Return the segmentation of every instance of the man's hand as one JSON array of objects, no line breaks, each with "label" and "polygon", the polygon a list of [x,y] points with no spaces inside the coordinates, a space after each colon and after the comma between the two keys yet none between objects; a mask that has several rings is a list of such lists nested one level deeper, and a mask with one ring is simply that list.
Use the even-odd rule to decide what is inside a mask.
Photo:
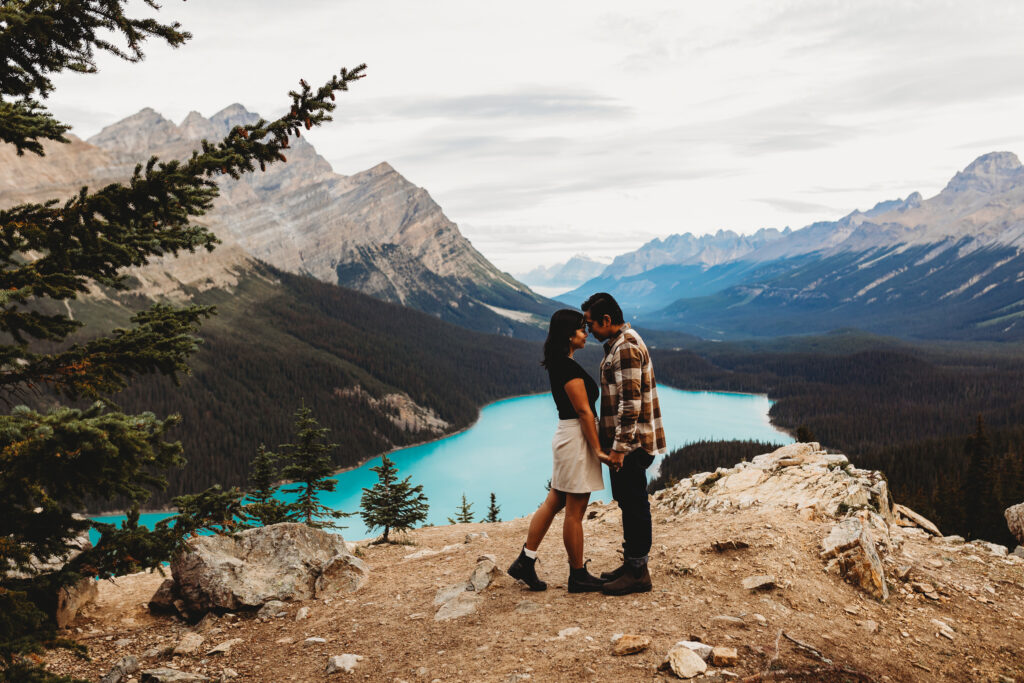
[{"label": "man's hand", "polygon": [[609,463],[609,467],[617,471],[622,467],[626,453],[612,450],[608,455]]}]

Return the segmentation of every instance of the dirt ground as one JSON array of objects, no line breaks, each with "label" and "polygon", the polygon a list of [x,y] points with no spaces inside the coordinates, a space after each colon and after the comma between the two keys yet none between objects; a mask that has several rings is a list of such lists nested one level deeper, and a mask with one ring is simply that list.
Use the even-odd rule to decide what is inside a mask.
[{"label": "dirt ground", "polygon": [[[1024,561],[997,557],[975,544],[948,545],[915,529],[893,533],[901,545],[892,558],[911,569],[906,582],[890,576],[891,598],[883,605],[827,571],[818,553],[829,522],[805,520],[790,510],[752,508],[734,512],[694,513],[677,518],[655,506],[655,544],[651,557],[653,592],[622,597],[567,593],[565,558],[557,519],[541,549],[538,573],[550,583],[547,592],[531,593],[504,574],[482,593],[484,603],[476,613],[450,621],[434,622],[436,590],[467,579],[481,554],[493,553],[504,568],[515,558],[524,539],[528,520],[435,527],[412,532],[413,545],[360,546],[358,552],[371,567],[370,581],[356,593],[289,605],[287,617],[262,619],[252,614],[226,615],[204,631],[205,643],[199,655],[142,660],[143,651],[176,642],[190,626],[176,618],[151,616],[144,606],[162,579],[159,575],[139,574],[102,585],[98,603],[90,607],[69,634],[89,648],[89,662],[56,650],[47,659],[52,670],[98,681],[124,655],[138,656],[144,669],[162,666],[204,674],[217,681],[236,672],[235,681],[593,681],[676,680],[673,674],[658,670],[669,648],[680,639],[736,648],[740,658],[736,666],[710,669],[704,680],[894,681],[1024,681]],[[616,505],[592,505],[585,523],[586,552],[594,572],[618,566],[621,529]],[[618,632],[650,636],[651,648],[634,655],[612,656],[611,637]],[[363,656],[352,673],[324,674],[328,657],[348,653]],[[778,586],[760,592],[742,588],[742,579],[759,574],[773,575]],[[717,552],[710,546],[716,540],[745,541],[750,548]],[[458,548],[420,559],[402,559],[423,547],[437,550],[454,543]],[[225,655],[206,655],[211,647],[235,637],[243,640]],[[912,582],[932,584],[931,598],[915,591]],[[486,532],[488,537],[464,542],[469,532]],[[296,611],[308,606],[309,618],[296,622]],[[559,630],[580,627],[578,634],[559,637]],[[325,638],[324,644],[304,644],[307,637]]]}]

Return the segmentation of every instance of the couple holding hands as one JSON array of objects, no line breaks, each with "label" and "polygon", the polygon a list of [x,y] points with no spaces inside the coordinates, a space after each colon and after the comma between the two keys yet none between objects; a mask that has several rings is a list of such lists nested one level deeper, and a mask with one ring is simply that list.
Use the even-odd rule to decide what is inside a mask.
[{"label": "couple holding hands", "polygon": [[[544,347],[544,360],[560,422],[552,442],[553,470],[548,496],[531,518],[527,539],[519,556],[508,569],[508,574],[538,592],[548,587],[536,574],[535,563],[538,547],[557,513],[564,508],[563,538],[570,566],[568,591],[572,593],[601,591],[611,596],[650,591],[652,586],[647,564],[652,535],[646,471],[656,456],[665,453],[665,439],[650,354],[642,339],[623,318],[621,308],[609,293],[596,293],[583,303],[581,311],[565,309],[553,313]],[[604,489],[601,464],[609,466],[612,495],[621,509],[623,532],[623,565],[596,578],[587,571],[583,558],[583,519],[591,492]],[[600,368],[600,414],[595,409],[599,394],[597,383],[573,358],[575,352],[585,346],[588,332],[604,344],[604,356]]]}]

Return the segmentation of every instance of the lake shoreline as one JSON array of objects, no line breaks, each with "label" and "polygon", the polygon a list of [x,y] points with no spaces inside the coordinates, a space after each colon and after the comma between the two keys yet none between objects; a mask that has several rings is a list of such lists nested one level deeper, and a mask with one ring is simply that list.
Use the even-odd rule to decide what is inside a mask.
[{"label": "lake shoreline", "polygon": [[[337,469],[329,476],[333,477],[343,473],[358,469],[370,461],[393,453],[402,450],[434,443],[456,436],[469,430],[479,422],[484,409],[501,402],[526,397],[542,395],[550,392],[536,392],[499,398],[484,405],[479,408],[476,416],[472,422],[464,427],[453,432],[440,435],[436,438],[394,447],[386,451],[372,455],[353,465]],[[170,505],[160,508],[140,509],[140,514],[158,514],[174,512],[178,509]],[[114,510],[95,513],[91,512],[81,513],[93,517],[118,516],[126,515],[128,510]],[[293,482],[283,481],[277,485],[284,486]]]},{"label": "lake shoreline", "polygon": [[[440,442],[468,431],[478,424],[485,409],[505,401],[548,394],[548,391],[521,394],[499,398],[480,407],[473,421],[464,427],[453,432],[441,435],[436,438],[395,447],[383,452],[375,454],[363,459],[356,464],[338,469],[332,472],[331,477],[361,468],[370,461],[403,450]],[[766,393],[761,393],[700,389],[681,389],[664,383],[667,388],[690,393],[721,394],[769,398]],[[177,508],[170,506],[165,506],[161,508],[140,509],[140,514],[162,514],[176,512]],[[127,510],[115,510],[95,513],[83,513],[90,517],[118,516],[127,514]],[[773,423],[769,416],[769,424],[778,430],[792,437],[788,430]],[[292,482],[280,482],[282,486]]]}]

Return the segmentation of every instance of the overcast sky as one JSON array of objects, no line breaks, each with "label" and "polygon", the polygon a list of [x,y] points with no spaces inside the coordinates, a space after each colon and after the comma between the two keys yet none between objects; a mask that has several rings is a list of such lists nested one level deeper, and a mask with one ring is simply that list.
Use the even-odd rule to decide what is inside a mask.
[{"label": "overcast sky", "polygon": [[785,2],[606,2],[602,0],[497,3],[474,0],[292,0],[166,0],[160,18],[179,20],[195,37],[176,51],[153,43],[141,65],[101,58],[99,75],[61,75],[48,105],[83,138],[148,105],[178,123],[193,109],[207,116],[236,101],[270,118],[283,112],[288,92],[301,76],[316,85],[340,67],[368,63],[367,78],[339,97],[336,121],[308,137],[339,173],[352,174],[386,160],[412,182],[427,189],[475,246],[500,267],[514,272],[566,260],[577,251],[607,258],[673,233],[752,232],[762,227],[799,227],[920,190],[927,198],[940,190],[955,172],[986,151],[1024,151],[1024,17],[1019,2],[803,1]]}]

